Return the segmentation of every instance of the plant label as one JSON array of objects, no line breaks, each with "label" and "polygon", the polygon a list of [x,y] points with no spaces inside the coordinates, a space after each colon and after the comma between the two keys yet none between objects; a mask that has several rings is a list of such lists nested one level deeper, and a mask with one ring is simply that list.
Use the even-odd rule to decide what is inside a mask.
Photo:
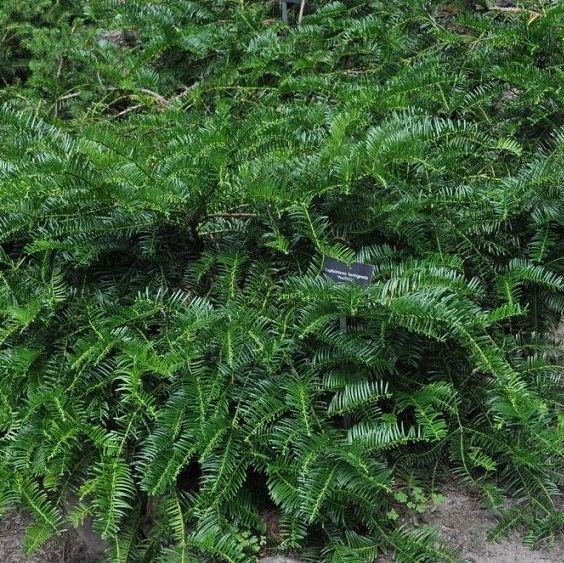
[{"label": "plant label", "polygon": [[331,258],[325,257],[323,263],[322,270],[329,278],[337,282],[351,282],[363,286],[367,286],[371,283],[375,268],[375,266],[361,263],[354,263],[349,266],[345,263]]}]

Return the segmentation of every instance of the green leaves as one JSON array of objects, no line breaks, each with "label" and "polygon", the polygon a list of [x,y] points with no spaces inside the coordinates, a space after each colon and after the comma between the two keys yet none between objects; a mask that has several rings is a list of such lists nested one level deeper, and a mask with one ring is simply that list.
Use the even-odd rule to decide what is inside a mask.
[{"label": "green leaves", "polygon": [[344,412],[351,411],[368,403],[375,402],[379,399],[392,396],[388,392],[388,384],[383,381],[362,381],[357,383],[346,384],[343,390],[336,393],[329,404],[328,411],[329,414],[343,414]]},{"label": "green leaves", "polygon": [[63,521],[59,510],[50,501],[45,493],[37,484],[30,480],[17,478],[15,481],[15,488],[18,492],[22,503],[33,515],[35,519],[34,523],[27,531],[25,539],[25,548],[26,552],[30,553],[34,551],[49,539],[52,535],[61,531]]},{"label": "green leaves", "polygon": [[93,478],[90,482],[87,481],[83,487],[84,494],[92,494],[94,507],[97,513],[97,517],[95,521],[95,529],[103,539],[108,539],[117,535],[122,519],[132,508],[131,500],[135,497],[136,490],[129,467],[123,460],[117,457],[103,459],[92,468]]},{"label": "green leaves", "polygon": [[[430,498],[425,485],[440,482],[444,466],[477,488],[496,506],[504,486],[526,510],[501,517],[500,532],[525,522],[534,543],[561,524],[552,500],[562,480],[560,352],[542,340],[564,309],[562,276],[563,154],[560,38],[561,6],[545,6],[542,18],[492,17],[467,5],[452,11],[414,2],[309,2],[301,27],[282,26],[276,5],[269,2],[65,2],[42,1],[39,8],[26,1],[0,9],[6,33],[0,44],[0,98],[10,103],[0,113],[0,506],[25,505],[36,517],[27,542],[30,549],[89,515],[117,561],[250,561],[257,555],[265,534],[282,549],[307,549],[312,561],[371,562],[385,550],[401,561],[453,561],[432,530],[399,528],[394,504],[402,490],[417,491],[416,512]],[[375,264],[374,282],[367,288],[333,283],[320,273],[323,256]],[[79,493],[78,508],[65,520],[67,497]]]}]

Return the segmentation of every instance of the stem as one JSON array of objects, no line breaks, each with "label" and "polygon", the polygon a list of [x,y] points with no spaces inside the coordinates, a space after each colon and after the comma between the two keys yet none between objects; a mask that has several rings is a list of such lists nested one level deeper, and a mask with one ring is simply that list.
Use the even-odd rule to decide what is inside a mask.
[{"label": "stem", "polygon": [[305,8],[306,0],[301,0],[300,8],[299,12],[298,21],[298,26],[301,25],[303,18]]}]

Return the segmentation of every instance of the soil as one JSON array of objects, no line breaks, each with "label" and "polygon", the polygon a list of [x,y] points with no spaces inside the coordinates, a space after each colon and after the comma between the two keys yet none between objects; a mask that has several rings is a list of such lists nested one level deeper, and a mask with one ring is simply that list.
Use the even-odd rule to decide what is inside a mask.
[{"label": "soil", "polygon": [[[458,486],[450,486],[441,492],[445,498],[443,502],[422,516],[420,523],[430,525],[439,531],[441,538],[449,544],[462,561],[473,563],[564,563],[564,536],[560,535],[554,546],[545,546],[537,550],[531,550],[522,543],[522,539],[516,531],[504,540],[494,544],[487,542],[488,532],[494,527],[495,521],[490,512],[481,506],[479,499]],[[261,563],[300,563],[297,559],[281,557],[265,558]],[[394,559],[390,556],[378,557],[377,563],[392,563]]]},{"label": "soil", "polygon": [[37,552],[32,555],[24,555],[23,544],[26,529],[31,523],[31,517],[24,512],[11,512],[0,518],[0,562],[5,563],[92,563],[102,561],[99,553],[89,547],[87,542],[82,537],[79,531],[70,531],[48,542]]},{"label": "soil", "polygon": [[[534,551],[524,546],[518,532],[498,543],[492,544],[487,541],[487,534],[495,523],[491,513],[482,507],[477,497],[457,486],[451,485],[442,491],[444,501],[422,516],[420,523],[433,526],[439,531],[442,538],[456,551],[462,560],[471,563],[557,563],[564,562],[564,538],[561,534],[553,546],[546,546]],[[91,530],[70,531],[46,544],[39,552],[29,556],[24,555],[22,546],[26,528],[30,523],[30,517],[22,512],[11,512],[0,519],[0,562],[5,563],[92,563],[104,561],[99,540],[93,539]],[[297,558],[284,556],[272,556],[261,560],[261,563],[300,563]],[[389,557],[380,557],[377,563],[387,563],[394,560]]]},{"label": "soil", "polygon": [[564,561],[564,538],[561,534],[554,546],[545,546],[537,550],[531,550],[523,544],[520,535],[516,532],[500,542],[494,544],[487,542],[487,534],[495,526],[495,521],[490,511],[482,507],[478,499],[462,489],[457,487],[452,487],[442,491],[445,500],[423,516],[423,522],[436,528],[451,547],[457,550],[461,559],[470,563],[530,563],[551,562],[555,563]]}]

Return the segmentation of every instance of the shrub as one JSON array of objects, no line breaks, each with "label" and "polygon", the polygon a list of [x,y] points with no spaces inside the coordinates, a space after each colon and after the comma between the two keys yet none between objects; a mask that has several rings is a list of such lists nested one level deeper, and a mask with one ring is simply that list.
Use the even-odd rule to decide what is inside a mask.
[{"label": "shrub", "polygon": [[[28,549],[90,515],[116,560],[252,560],[266,531],[265,511],[275,511],[279,549],[301,549],[311,560],[370,562],[382,551],[393,551],[399,561],[453,559],[432,530],[400,527],[390,515],[405,484],[428,490],[448,471],[474,485],[500,516],[499,532],[527,522],[531,544],[556,531],[564,521],[553,504],[562,480],[562,425],[559,351],[542,337],[562,311],[562,184],[564,137],[558,126],[563,104],[557,86],[562,6],[546,6],[539,17],[419,4],[397,1],[387,3],[351,1],[312,4],[301,28],[286,29],[268,3],[117,3],[90,7],[100,11],[73,40],[70,58],[86,61],[80,72],[64,66],[60,81],[81,93],[65,101],[66,116],[41,103],[31,112],[37,93],[25,88],[1,113],[0,186],[0,507],[23,505],[37,518],[28,535]],[[375,279],[368,288],[330,283],[321,273],[322,256],[375,264]],[[110,30],[127,30],[133,43],[107,41]],[[513,494],[520,511],[501,508],[502,492]],[[338,328],[342,316],[349,318],[347,333]]]}]

